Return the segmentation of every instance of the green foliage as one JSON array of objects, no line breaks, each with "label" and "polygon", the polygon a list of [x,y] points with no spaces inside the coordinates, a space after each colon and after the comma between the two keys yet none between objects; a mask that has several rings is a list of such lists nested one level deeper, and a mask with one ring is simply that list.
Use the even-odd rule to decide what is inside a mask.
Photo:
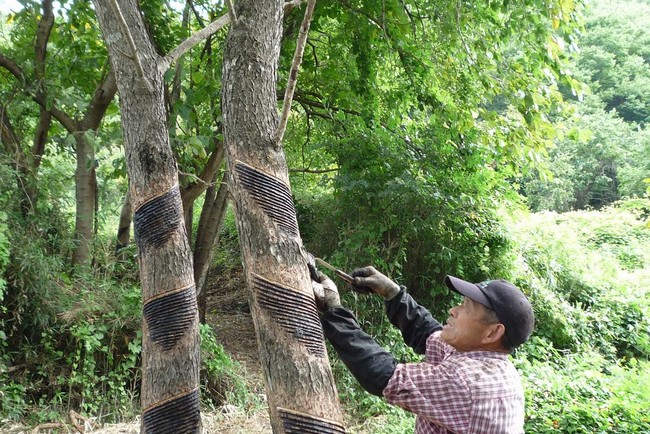
[{"label": "green foliage", "polygon": [[[119,420],[133,415],[139,390],[140,320],[140,291],[130,280],[107,279],[99,274],[69,276],[65,271],[65,263],[61,258],[61,252],[67,252],[62,242],[65,232],[53,221],[42,220],[38,226],[23,225],[17,216],[11,223],[11,256],[4,275],[8,287],[0,316],[0,359],[2,383],[0,393],[3,397],[6,416],[14,418],[28,416],[36,422],[52,421],[71,408],[92,415],[101,414],[108,420]],[[29,408],[31,413],[23,414]]]},{"label": "green foliage", "polygon": [[552,360],[548,362],[537,361],[531,362],[519,358],[519,369],[523,371],[524,384],[526,392],[527,412],[525,431],[533,433],[568,432],[573,433],[647,433],[650,422],[646,409],[650,399],[648,384],[650,380],[647,361],[640,362],[632,359],[628,367],[606,362],[599,354],[589,352],[567,356],[562,356],[547,354]]},{"label": "green foliage", "polygon": [[242,374],[243,367],[229,356],[217,339],[209,325],[200,324],[201,346],[201,391],[203,401],[210,406],[217,407],[226,404],[237,405],[241,407],[247,407],[253,403],[253,396],[248,392],[248,387]]},{"label": "green foliage", "polygon": [[563,126],[568,132],[563,140],[558,141],[556,147],[549,152],[549,159],[553,162],[549,169],[553,179],[534,179],[540,174],[534,173],[524,181],[524,190],[532,210],[553,210],[561,212],[577,209],[593,208],[598,209],[614,202],[623,196],[634,197],[643,197],[645,188],[642,181],[645,172],[650,165],[650,159],[642,153],[649,145],[647,132],[625,122],[614,113],[604,111],[604,106],[597,97],[592,97],[577,107],[575,117],[566,119]]},{"label": "green foliage", "polygon": [[[298,197],[299,210],[310,211],[308,220],[299,213],[301,228],[305,228],[305,244],[316,253],[329,257],[340,267],[353,268],[371,263],[406,285],[415,294],[425,299],[444,298],[448,291],[430,292],[433,284],[450,272],[478,279],[490,273],[500,273],[506,267],[500,256],[506,251],[509,244],[509,236],[500,223],[499,209],[502,205],[499,197],[515,199],[501,175],[482,169],[483,157],[480,149],[459,149],[453,146],[435,148],[426,138],[405,146],[390,135],[370,136],[361,133],[348,142],[332,144],[332,149],[339,154],[339,174],[331,183],[334,194],[328,197],[321,192],[314,191],[311,196]],[[421,159],[415,167],[410,162],[418,153]],[[465,157],[465,167],[457,163]]]},{"label": "green foliage", "polygon": [[[650,111],[647,95],[650,91],[649,56],[647,47],[650,37],[648,17],[650,9],[647,3],[636,1],[605,0],[592,3],[586,15],[585,29],[579,40],[580,50],[573,56],[571,68],[576,78],[590,87],[594,95],[576,102],[575,113],[567,112],[556,117],[555,122],[567,134],[558,138],[553,149],[549,152],[548,171],[531,174],[523,180],[523,190],[533,210],[554,210],[560,212],[576,209],[597,208],[608,205],[621,198],[643,197],[647,187],[643,182],[650,170],[650,137],[647,128]],[[563,94],[572,98],[567,89]]]},{"label": "green foliage", "polygon": [[[32,331],[21,336],[11,333],[12,346],[2,355],[11,365],[23,367],[9,375],[9,385],[19,382],[24,389],[24,405],[41,409],[34,416],[40,420],[39,414],[65,414],[68,409],[76,409],[88,414],[103,414],[107,420],[121,420],[132,415],[137,404],[134,398],[138,395],[141,340],[139,329],[140,295],[137,287],[117,285],[110,282],[101,283],[93,280],[92,286],[87,286],[90,282],[80,278],[70,281],[64,276],[60,276],[51,292],[47,311],[43,306],[33,305],[33,316],[42,318]],[[14,415],[19,416],[20,412],[16,407]]]},{"label": "green foliage", "polygon": [[576,75],[590,85],[593,89],[605,102],[607,111],[615,110],[625,121],[646,124],[650,119],[650,104],[646,97],[650,91],[650,76],[647,71],[650,64],[650,31],[650,5],[642,1],[603,0],[594,3],[588,16],[585,33],[580,42],[582,49],[575,66]]},{"label": "green foliage", "polygon": [[[580,212],[560,214],[547,213],[521,217],[517,223],[518,243],[520,247],[518,284],[529,289],[536,310],[537,322],[536,334],[551,341],[556,348],[578,351],[585,347],[599,348],[602,353],[610,358],[626,356],[646,357],[650,355],[647,336],[650,324],[650,305],[647,301],[648,290],[645,284],[650,256],[647,249],[650,234],[635,212],[631,212],[622,205],[597,214]],[[634,258],[635,267],[630,267],[630,257]]]}]

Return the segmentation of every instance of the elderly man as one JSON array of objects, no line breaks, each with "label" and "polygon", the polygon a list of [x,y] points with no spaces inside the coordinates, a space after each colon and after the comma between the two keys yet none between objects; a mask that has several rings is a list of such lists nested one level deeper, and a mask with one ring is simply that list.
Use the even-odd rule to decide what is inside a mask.
[{"label": "elderly man", "polygon": [[534,324],[532,307],[523,293],[512,284],[502,280],[494,280],[475,284],[450,276],[445,277],[446,286],[464,296],[462,303],[451,309],[446,324],[442,325],[434,319],[427,309],[420,305],[401,287],[371,266],[352,271],[353,288],[361,292],[370,291],[383,296],[388,317],[391,323],[400,329],[405,342],[417,353],[426,355],[422,363],[399,363],[362,330],[351,312],[341,306],[337,289],[333,282],[321,273],[317,274],[321,282],[314,282],[314,291],[325,335],[342,360],[365,390],[417,415],[415,434],[434,433],[514,434],[523,433],[524,411],[524,396],[519,375],[507,356],[518,346],[528,340]]}]

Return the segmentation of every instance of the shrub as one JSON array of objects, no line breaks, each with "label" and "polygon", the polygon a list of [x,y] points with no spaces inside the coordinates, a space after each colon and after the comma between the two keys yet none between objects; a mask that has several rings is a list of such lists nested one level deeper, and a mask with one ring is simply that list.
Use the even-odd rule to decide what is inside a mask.
[{"label": "shrub", "polygon": [[647,370],[648,362],[632,362],[632,366],[624,367],[619,364],[612,365],[596,353],[585,353],[553,357],[548,361],[527,361],[522,359],[523,354],[518,355],[517,366],[522,370],[526,395],[527,411],[525,431],[536,434],[553,432],[588,433],[600,432],[613,434],[636,433],[649,433],[650,419],[645,410],[650,402],[648,383],[650,376]]},{"label": "shrub", "polygon": [[214,407],[230,404],[246,407],[251,403],[252,396],[248,393],[248,388],[242,373],[243,367],[228,355],[222,345],[217,342],[216,337],[208,324],[200,324],[201,348],[201,391],[203,401],[208,405]]},{"label": "shrub", "polygon": [[[89,414],[98,415],[109,421],[121,420],[134,414],[139,393],[141,337],[140,332],[140,292],[138,286],[97,279],[93,276],[82,275],[72,278],[60,272],[55,273],[46,280],[41,273],[51,269],[44,260],[25,268],[20,278],[12,278],[9,283],[20,297],[14,299],[9,320],[13,326],[8,337],[11,343],[2,356],[6,363],[16,368],[8,376],[6,385],[20,384],[24,394],[22,402],[14,399],[12,417],[20,417],[26,407],[32,407],[31,416],[38,422],[48,421],[73,409]],[[36,288],[24,288],[28,281],[37,284]],[[32,247],[20,250],[24,254],[36,250]],[[5,395],[13,392],[5,390]]]}]

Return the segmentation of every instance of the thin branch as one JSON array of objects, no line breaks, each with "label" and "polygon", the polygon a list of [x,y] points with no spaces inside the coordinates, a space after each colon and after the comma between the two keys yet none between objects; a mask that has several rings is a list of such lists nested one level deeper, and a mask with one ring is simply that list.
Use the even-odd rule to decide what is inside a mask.
[{"label": "thin branch", "polygon": [[35,77],[38,82],[43,79],[45,72],[45,62],[47,50],[47,45],[54,22],[54,17],[52,4],[52,0],[45,0],[43,3],[43,14],[41,20],[39,21],[37,33],[37,38],[35,46]]},{"label": "thin branch", "polygon": [[96,89],[81,121],[81,128],[84,130],[97,130],[105,114],[117,91],[117,84],[114,72],[111,69]]},{"label": "thin branch", "polygon": [[[352,115],[359,116],[362,114],[357,111],[349,109],[339,108],[340,107],[326,105],[320,101],[316,101],[306,98],[299,94],[295,94],[294,100],[304,106],[307,106],[319,109],[326,110],[329,112],[341,112]],[[318,98],[323,98],[319,95],[312,95]]]},{"label": "thin branch", "polygon": [[289,12],[295,8],[300,6],[303,2],[303,0],[292,0],[284,3],[284,12],[285,14]]},{"label": "thin branch", "polygon": [[[40,92],[46,93],[45,80],[45,62],[47,54],[47,47],[49,39],[54,23],[54,18],[52,0],[44,0],[42,3],[42,16],[38,24],[37,36],[35,46],[35,53],[34,76],[37,87]],[[34,134],[31,152],[34,168],[37,169],[40,163],[44,150],[51,124],[52,114],[44,108],[40,109],[38,124]]]},{"label": "thin branch", "polygon": [[461,41],[470,61],[470,66],[477,66],[477,61],[474,57],[469,46],[466,41],[463,34],[461,27],[461,5],[460,1],[457,1],[456,6],[456,21],[458,33],[460,37]]},{"label": "thin branch", "polygon": [[195,17],[202,28],[205,27],[204,21],[203,20],[201,16],[196,9],[196,8],[192,0],[187,0],[188,5],[189,5],[193,12]]},{"label": "thin branch", "polygon": [[298,70],[302,61],[305,46],[310,25],[312,18],[316,0],[308,0],[307,5],[301,26],[297,41],[296,49],[294,55],[285,93],[283,107],[279,125],[274,138],[275,143],[278,144],[282,141],[283,136],[285,132],[294,92],[297,80]]},{"label": "thin branch", "polygon": [[127,40],[130,46],[134,60],[136,64],[136,68],[142,80],[148,83],[145,77],[144,71],[140,60],[136,46],[131,33],[119,6],[116,0],[110,0],[110,6],[111,6],[123,33]]},{"label": "thin branch", "polygon": [[71,133],[77,130],[76,121],[65,113],[56,107],[53,101],[48,109],[46,98],[41,91],[30,91],[32,84],[25,76],[21,68],[11,59],[1,54],[0,55],[0,67],[4,68],[12,74],[15,78],[19,80],[22,86],[22,91],[28,95],[43,108],[50,112],[54,118],[58,120],[64,127],[67,131]]},{"label": "thin branch", "polygon": [[180,174],[190,177],[195,183],[188,186],[180,192],[184,209],[195,200],[210,186],[213,179],[221,165],[224,159],[225,151],[224,147],[222,143],[218,143],[217,148],[210,156],[202,172],[198,177],[192,174],[186,174],[179,171]]},{"label": "thin branch", "polygon": [[166,69],[199,42],[207,38],[231,22],[230,15],[226,14],[186,39],[168,54],[164,57],[162,65]]},{"label": "thin branch", "polygon": [[298,169],[289,169],[289,172],[294,173],[303,173],[320,174],[334,172],[339,171],[339,168],[326,169],[322,169],[318,170],[314,169],[300,168],[301,169],[296,168]]},{"label": "thin branch", "polygon": [[228,9],[228,13],[230,17],[232,23],[236,23],[237,21],[237,17],[234,9],[234,5],[232,1],[233,0],[226,0],[227,7]]}]

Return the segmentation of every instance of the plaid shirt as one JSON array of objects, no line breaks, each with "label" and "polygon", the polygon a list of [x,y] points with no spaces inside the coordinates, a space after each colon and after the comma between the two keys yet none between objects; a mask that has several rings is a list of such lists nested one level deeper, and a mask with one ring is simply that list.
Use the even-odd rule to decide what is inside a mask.
[{"label": "plaid shirt", "polygon": [[426,360],[421,363],[398,364],[383,393],[387,401],[417,414],[415,434],[445,434],[449,433],[466,434],[523,434],[524,408],[524,396],[519,375],[505,353],[482,351],[458,352],[440,339],[440,331],[434,333],[427,339]]}]

